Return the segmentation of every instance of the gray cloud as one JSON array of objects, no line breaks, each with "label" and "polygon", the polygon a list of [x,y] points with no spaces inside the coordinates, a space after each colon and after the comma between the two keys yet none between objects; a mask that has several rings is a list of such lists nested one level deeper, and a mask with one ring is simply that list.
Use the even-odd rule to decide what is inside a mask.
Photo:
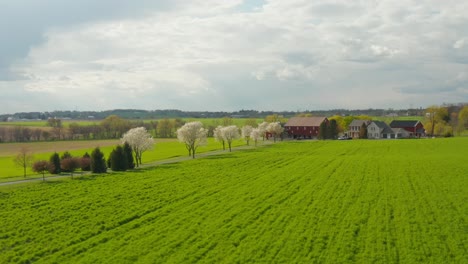
[{"label": "gray cloud", "polygon": [[[41,5],[34,1],[21,0],[0,11],[0,34],[14,36],[0,45],[0,88],[11,91],[10,97],[0,97],[0,112],[22,111],[30,106],[9,103],[20,98],[52,98],[54,102],[72,101],[80,108],[101,109],[124,108],[176,108],[188,110],[235,110],[241,108],[297,110],[323,108],[403,107],[448,102],[468,101],[466,80],[468,45],[468,4],[454,0],[442,2],[436,0],[413,3],[409,1],[339,1],[275,0],[250,2],[241,0],[141,1],[134,3],[127,1],[41,1]],[[30,101],[39,110],[48,110],[52,107],[70,109],[69,104],[63,103],[52,106]]]}]

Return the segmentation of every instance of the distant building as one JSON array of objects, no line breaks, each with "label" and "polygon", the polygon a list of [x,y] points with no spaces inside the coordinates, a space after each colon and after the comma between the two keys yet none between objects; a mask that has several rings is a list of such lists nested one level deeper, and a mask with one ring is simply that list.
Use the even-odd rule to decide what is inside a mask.
[{"label": "distant building", "polygon": [[348,127],[348,131],[344,134],[347,134],[348,137],[355,138],[359,138],[360,134],[360,130],[363,124],[369,125],[371,121],[369,120],[360,120],[356,119],[352,121]]},{"label": "distant building", "polygon": [[391,139],[406,138],[410,137],[410,133],[404,129],[402,128],[392,128],[384,122],[382,121],[372,121],[368,126],[367,128],[368,132],[368,138],[371,139]]},{"label": "distant building", "polygon": [[290,138],[309,138],[309,139],[318,137],[320,125],[325,122],[328,126],[329,120],[325,117],[292,117],[287,122],[284,127],[286,132]]},{"label": "distant building", "polygon": [[367,129],[368,133],[368,138],[371,139],[383,139],[392,138],[392,134],[394,139],[395,135],[394,137],[394,132],[385,122],[379,121],[373,121],[368,125]]},{"label": "distant building", "polygon": [[409,132],[409,137],[415,137],[419,138],[420,137],[425,136],[425,130],[423,125],[420,121],[416,120],[395,120],[390,123],[390,127],[393,129],[403,129]]}]

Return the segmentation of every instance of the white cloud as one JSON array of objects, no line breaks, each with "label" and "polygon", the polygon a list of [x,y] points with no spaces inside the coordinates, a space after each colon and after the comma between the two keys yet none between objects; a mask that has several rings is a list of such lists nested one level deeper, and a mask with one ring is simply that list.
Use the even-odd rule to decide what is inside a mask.
[{"label": "white cloud", "polygon": [[[419,93],[418,103],[425,104],[425,89],[437,92],[437,86],[452,78],[452,72],[464,72],[468,58],[460,51],[466,47],[468,5],[461,1],[344,1],[270,0],[248,12],[238,9],[247,2],[239,0],[221,1],[176,1],[177,8],[169,8],[165,11],[147,12],[145,16],[98,21],[91,21],[70,26],[49,28],[44,34],[44,41],[30,49],[27,57],[11,67],[15,72],[28,78],[20,85],[26,93],[46,94],[62,101],[74,100],[77,104],[94,106],[100,109],[131,107],[143,96],[141,108],[173,108],[203,110],[232,110],[242,108],[262,109],[264,100],[260,95],[269,94],[269,105],[295,110],[295,99],[304,108],[319,106],[323,108],[342,107],[407,107],[414,94]],[[468,100],[467,95],[454,89],[450,96],[461,101]],[[98,106],[89,102],[92,95],[103,98]],[[12,89],[19,83],[7,82],[3,86]],[[247,98],[254,90],[258,97]],[[410,88],[415,86],[421,85],[420,89]],[[366,94],[366,100],[362,100],[362,94]],[[430,98],[427,103],[435,103]]]},{"label": "white cloud", "polygon": [[453,44],[453,48],[457,49],[461,49],[466,46],[467,46],[468,42],[468,38],[463,38],[458,40]]}]

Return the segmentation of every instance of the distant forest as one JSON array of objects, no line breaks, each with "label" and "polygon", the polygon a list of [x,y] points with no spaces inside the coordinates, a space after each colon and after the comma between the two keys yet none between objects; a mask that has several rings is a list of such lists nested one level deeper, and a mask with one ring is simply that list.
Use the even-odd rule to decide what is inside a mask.
[{"label": "distant forest", "polygon": [[[368,109],[354,110],[344,109],[322,110],[290,111],[267,111],[245,110],[230,112],[219,111],[215,112],[207,111],[185,111],[172,109],[166,110],[149,110],[127,109],[119,109],[103,111],[64,111],[42,112],[25,112],[10,114],[6,114],[0,115],[0,121],[7,121],[8,118],[18,119],[43,120],[50,118],[55,118],[81,120],[95,119],[100,120],[104,119],[109,116],[115,115],[125,119],[153,119],[176,118],[221,118],[225,117],[240,118],[264,118],[270,115],[278,115],[287,118],[295,116],[299,114],[310,114],[314,116],[332,116],[336,115],[345,116],[357,116],[361,115],[376,116],[421,116],[425,115],[425,108],[417,109]],[[448,108],[449,112],[457,112],[468,103],[460,103],[458,104],[443,104],[442,106]]]},{"label": "distant forest", "polygon": [[81,120],[95,119],[99,120],[104,119],[109,116],[114,115],[127,119],[153,119],[176,118],[221,118],[225,117],[240,118],[264,118],[267,116],[276,114],[287,118],[301,114],[310,114],[316,116],[322,116],[343,115],[341,116],[356,115],[383,116],[391,115],[402,116],[422,116],[425,109],[407,109],[403,110],[383,109],[374,109],[352,110],[340,109],[328,110],[306,111],[297,112],[291,111],[267,111],[243,110],[232,112],[187,111],[175,110],[149,110],[127,109],[115,109],[117,110],[97,111],[64,111],[42,112],[25,112],[10,114],[6,114],[0,115],[0,121],[7,121],[9,117],[18,120],[24,119],[33,120],[46,120],[49,118],[55,118]]}]

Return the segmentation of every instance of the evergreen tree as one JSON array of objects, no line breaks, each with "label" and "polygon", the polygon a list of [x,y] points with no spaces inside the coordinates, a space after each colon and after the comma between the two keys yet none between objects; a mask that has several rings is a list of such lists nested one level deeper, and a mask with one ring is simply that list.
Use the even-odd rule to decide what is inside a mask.
[{"label": "evergreen tree", "polygon": [[64,159],[68,158],[72,158],[72,155],[67,151],[65,151],[60,158],[61,159],[63,160]]},{"label": "evergreen tree", "polygon": [[329,124],[327,132],[327,138],[332,139],[336,139],[338,135],[338,126],[336,120],[331,119]]},{"label": "evergreen tree", "polygon": [[359,136],[360,139],[366,139],[368,138],[368,134],[367,127],[366,123],[363,123],[360,129]]},{"label": "evergreen tree", "polygon": [[50,162],[51,166],[49,168],[49,172],[52,174],[60,174],[61,172],[61,161],[58,153],[55,152],[50,158]]},{"label": "evergreen tree", "polygon": [[106,161],[104,157],[104,154],[100,151],[99,147],[96,147],[93,151],[91,155],[91,171],[94,173],[105,173],[107,170]]},{"label": "evergreen tree", "polygon": [[112,151],[110,156],[111,162],[111,169],[114,171],[126,171],[128,168],[128,162],[126,154],[124,151],[123,147],[119,145]]},{"label": "evergreen tree", "polygon": [[127,159],[128,169],[133,169],[135,168],[135,164],[133,156],[133,151],[130,145],[126,142],[124,143],[123,149],[126,155]]},{"label": "evergreen tree", "polygon": [[327,139],[327,134],[328,130],[327,127],[327,123],[325,122],[323,122],[320,124],[318,138],[321,139]]}]

